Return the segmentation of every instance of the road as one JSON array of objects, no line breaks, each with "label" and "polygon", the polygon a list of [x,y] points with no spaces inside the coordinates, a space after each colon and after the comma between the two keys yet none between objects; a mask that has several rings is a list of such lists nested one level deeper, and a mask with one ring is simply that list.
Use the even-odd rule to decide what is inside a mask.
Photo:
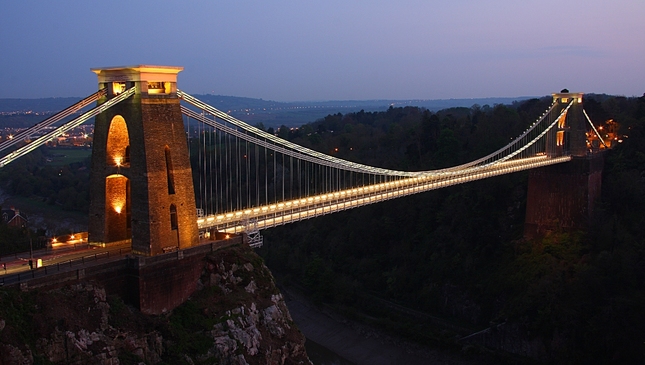
[{"label": "road", "polygon": [[[43,267],[51,268],[55,266],[58,270],[65,264],[76,265],[95,260],[104,258],[120,256],[130,252],[130,245],[124,245],[105,247],[90,246],[86,244],[81,245],[78,244],[60,247],[55,249],[38,250],[33,252],[34,267],[38,259],[41,259]],[[0,268],[0,278],[31,271],[29,264],[30,256],[29,252],[25,252],[2,257],[0,260],[1,267]]]}]

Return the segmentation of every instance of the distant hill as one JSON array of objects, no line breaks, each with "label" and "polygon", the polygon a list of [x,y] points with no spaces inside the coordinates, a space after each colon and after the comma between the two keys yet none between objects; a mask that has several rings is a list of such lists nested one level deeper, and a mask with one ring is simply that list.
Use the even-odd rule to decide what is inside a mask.
[{"label": "distant hill", "polygon": [[40,113],[45,112],[55,112],[63,109],[81,100],[83,98],[69,97],[62,97],[60,98],[48,98],[28,99],[0,98],[0,113],[13,112],[24,112],[31,111]]},{"label": "distant hill", "polygon": [[246,109],[256,111],[263,109],[270,110],[289,110],[306,108],[315,109],[338,109],[337,112],[341,112],[345,109],[359,109],[372,110],[385,109],[391,106],[401,107],[404,106],[416,106],[425,108],[434,111],[454,107],[470,107],[476,104],[483,105],[510,104],[514,102],[533,98],[528,96],[520,97],[475,98],[453,99],[422,99],[400,100],[389,99],[369,100],[347,100],[313,101],[280,102],[249,98],[206,94],[204,95],[197,94],[194,96],[224,111],[237,112],[245,111]]},{"label": "distant hill", "polygon": [[[277,127],[284,125],[291,127],[298,126],[317,120],[331,114],[356,112],[361,110],[370,111],[382,111],[391,106],[399,107],[404,106],[418,106],[434,111],[456,107],[470,107],[476,104],[483,105],[510,104],[516,101],[528,99],[530,97],[502,98],[441,99],[425,100],[420,99],[414,100],[348,100],[279,102],[252,98],[205,94],[195,94],[194,96],[213,106],[253,125],[261,123],[266,127]],[[15,99],[0,99],[0,113],[4,114],[0,120],[0,127],[22,127],[33,124],[46,117],[22,114],[30,111],[34,113],[53,113],[73,104],[82,98],[66,97],[64,98]],[[5,115],[13,112],[21,112],[22,115]]]}]

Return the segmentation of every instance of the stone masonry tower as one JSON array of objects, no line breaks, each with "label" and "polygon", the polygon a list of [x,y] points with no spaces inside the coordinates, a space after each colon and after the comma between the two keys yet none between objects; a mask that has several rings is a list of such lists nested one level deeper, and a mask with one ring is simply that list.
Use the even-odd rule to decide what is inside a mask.
[{"label": "stone masonry tower", "polygon": [[547,135],[547,148],[546,152],[549,157],[561,156],[566,154],[579,157],[587,154],[586,137],[587,127],[584,119],[583,110],[583,93],[569,93],[566,89],[559,93],[552,94],[555,105],[554,110],[549,116],[554,120],[569,103],[573,103],[564,117],[559,122],[557,126]]},{"label": "stone masonry tower", "polygon": [[529,177],[524,236],[529,237],[540,236],[551,230],[575,230],[587,228],[593,211],[594,202],[600,197],[603,163],[603,154],[591,151],[586,138],[587,127],[583,110],[583,93],[572,93],[565,90],[553,94],[553,100],[556,104],[553,118],[557,117],[566,106],[573,101],[565,117],[561,119],[557,126],[547,137],[547,148],[546,152],[549,157],[569,155],[573,158],[569,163],[553,165],[530,170]]},{"label": "stone masonry tower", "polygon": [[134,95],[96,116],[92,157],[89,243],[105,245],[131,242],[133,253],[148,256],[187,248],[198,243],[198,234],[194,192],[185,132],[176,85],[177,75],[184,68],[164,66],[138,65],[121,67],[97,68],[91,70],[98,75],[99,88],[107,88],[107,96],[98,101],[99,105],[112,97],[134,87]]}]

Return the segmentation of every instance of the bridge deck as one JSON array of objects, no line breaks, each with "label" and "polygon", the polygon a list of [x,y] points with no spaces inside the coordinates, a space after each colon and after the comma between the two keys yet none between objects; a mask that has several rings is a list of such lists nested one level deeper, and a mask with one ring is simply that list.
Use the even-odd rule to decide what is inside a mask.
[{"label": "bridge deck", "polygon": [[450,171],[366,186],[277,203],[244,210],[235,211],[219,215],[213,215],[198,219],[197,223],[200,230],[214,229],[228,233],[240,233],[248,230],[251,225],[253,229],[264,229],[328,214],[396,198],[504,174],[570,161],[570,156],[550,158],[544,155],[502,162],[486,166],[474,167],[469,169]]}]

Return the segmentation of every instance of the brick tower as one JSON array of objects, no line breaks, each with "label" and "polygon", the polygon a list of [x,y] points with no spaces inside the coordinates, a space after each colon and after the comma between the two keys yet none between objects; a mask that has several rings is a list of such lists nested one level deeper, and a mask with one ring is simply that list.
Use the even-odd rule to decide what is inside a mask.
[{"label": "brick tower", "polygon": [[114,96],[134,87],[135,95],[97,115],[95,122],[91,176],[89,234],[89,243],[105,245],[131,242],[133,253],[148,256],[186,248],[198,244],[198,235],[195,199],[185,132],[176,85],[177,75],[184,68],[180,67],[137,65],[129,66],[91,69],[98,77],[99,88],[107,88],[107,96],[98,101],[99,105]]},{"label": "brick tower", "polygon": [[568,155],[580,157],[587,155],[586,135],[587,127],[584,119],[582,103],[583,97],[583,93],[573,93],[563,90],[563,92],[551,94],[555,105],[554,109],[549,117],[554,121],[567,106],[569,103],[573,102],[566,114],[558,123],[557,128],[553,128],[547,136],[547,147],[546,152],[549,157]]},{"label": "brick tower", "polygon": [[571,230],[584,229],[588,226],[590,216],[593,210],[593,205],[600,195],[603,164],[603,153],[591,153],[587,143],[586,133],[587,129],[582,105],[583,93],[573,93],[563,90],[563,92],[553,94],[553,101],[557,103],[555,107],[553,121],[573,99],[573,102],[566,115],[547,136],[546,154],[551,157],[566,155],[572,155],[572,161],[564,164],[553,165],[531,170],[529,176],[524,236],[529,237],[539,236],[547,231],[557,229]]}]

